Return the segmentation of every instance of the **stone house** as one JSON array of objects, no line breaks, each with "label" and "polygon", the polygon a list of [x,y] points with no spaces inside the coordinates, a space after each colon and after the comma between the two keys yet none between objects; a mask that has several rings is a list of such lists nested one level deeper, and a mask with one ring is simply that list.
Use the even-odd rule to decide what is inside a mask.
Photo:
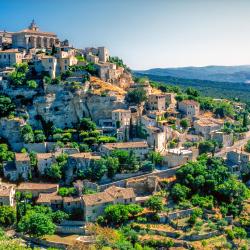
[{"label": "stone house", "polygon": [[199,103],[193,100],[184,100],[178,103],[178,107],[179,111],[189,118],[193,118],[195,116],[199,115],[200,110],[200,106]]},{"label": "stone house", "polygon": [[86,222],[90,222],[95,221],[99,217],[97,216],[103,215],[105,209],[108,205],[120,203],[122,204],[126,204],[135,203],[135,197],[136,197],[133,189],[131,188],[124,188],[113,186],[112,186],[101,192],[95,194],[83,195],[82,198],[83,202],[84,220]]},{"label": "stone house", "polygon": [[36,202],[36,204],[51,207],[52,209],[53,210],[62,210],[63,208],[63,197],[58,195],[57,192],[52,192],[54,193],[40,193]]},{"label": "stone house", "polygon": [[175,149],[170,149],[163,154],[163,164],[167,164],[165,165],[169,168],[175,167],[186,164],[188,161],[192,161],[196,159],[198,155],[198,150],[196,149],[191,149],[177,148],[173,148]]},{"label": "stone house", "polygon": [[162,129],[158,127],[148,126],[147,128],[146,126],[147,135],[148,133],[147,139],[148,145],[153,148],[157,151],[163,151],[166,147],[167,141],[167,137],[166,132]]},{"label": "stone house", "polygon": [[7,49],[9,50],[5,50],[1,51],[0,49],[0,68],[3,67],[10,67],[16,64],[22,63],[23,56],[21,52],[20,52],[16,49]]},{"label": "stone house", "polygon": [[155,176],[148,176],[148,177],[129,179],[128,179],[125,184],[126,188],[133,188],[134,191],[137,196],[148,195],[160,190],[159,181],[159,177]]},{"label": "stone house", "polygon": [[250,162],[250,153],[247,152],[242,150],[236,149],[227,153],[226,161],[230,171],[235,174],[238,175],[239,175],[242,173],[248,173],[250,170],[248,166]]},{"label": "stone house", "polygon": [[229,147],[233,145],[234,143],[234,137],[233,133],[228,133],[230,134],[220,131],[215,131],[211,133],[211,138],[216,141],[220,144],[224,146],[222,147]]},{"label": "stone house", "polygon": [[117,109],[112,111],[112,118],[113,126],[117,127],[118,128],[125,126],[129,126],[130,124],[131,115],[131,111],[129,110],[121,109]]},{"label": "stone house", "polygon": [[166,109],[166,96],[162,94],[151,94],[150,96],[149,94],[148,101],[148,106],[150,110],[155,110],[162,111]]},{"label": "stone house", "polygon": [[211,137],[211,133],[218,130],[222,129],[223,125],[224,125],[224,121],[220,119],[215,119],[211,117],[212,118],[202,118],[198,120],[194,121],[193,125],[195,132],[195,134],[200,135],[201,135],[206,139],[212,138]]},{"label": "stone house", "polygon": [[82,198],[80,197],[64,197],[63,200],[63,207],[64,211],[70,213],[75,210],[81,210],[83,209],[83,205]]},{"label": "stone house", "polygon": [[44,175],[46,169],[50,168],[53,163],[56,163],[56,157],[60,154],[56,153],[37,153],[36,156],[37,162],[37,166],[39,174],[40,175]]},{"label": "stone house", "polygon": [[145,141],[134,141],[132,142],[125,142],[111,143],[107,143],[100,146],[100,149],[99,149],[102,154],[109,154],[113,151],[116,150],[133,151],[139,158],[144,159],[147,155],[149,153],[150,149],[147,142]]},{"label": "stone house", "polygon": [[52,79],[54,79],[56,77],[57,69],[57,59],[53,56],[44,55],[42,56],[36,56],[34,60],[33,59],[35,69],[37,72],[41,72],[43,71],[47,72]]},{"label": "stone house", "polygon": [[17,190],[18,191],[22,193],[28,192],[26,193],[32,193],[32,197],[34,198],[38,197],[41,193],[53,193],[58,191],[59,186],[58,184],[46,183],[39,183],[23,182],[18,185]]},{"label": "stone house", "polygon": [[0,206],[6,205],[7,206],[14,206],[15,189],[13,185],[6,183],[1,182],[0,185]]},{"label": "stone house", "polygon": [[26,153],[15,153],[15,155],[14,162],[10,162],[4,163],[4,169],[3,167],[4,175],[5,177],[12,181],[15,181],[21,178],[22,179],[26,180],[30,177],[29,176],[31,170],[30,163],[30,159],[28,154]]},{"label": "stone house", "polygon": [[78,153],[70,155],[69,154],[67,167],[66,174],[66,182],[68,183],[77,175],[78,171],[83,171],[87,169],[93,161],[102,159],[101,158],[101,156],[95,153],[87,152],[83,152],[85,153]]}]

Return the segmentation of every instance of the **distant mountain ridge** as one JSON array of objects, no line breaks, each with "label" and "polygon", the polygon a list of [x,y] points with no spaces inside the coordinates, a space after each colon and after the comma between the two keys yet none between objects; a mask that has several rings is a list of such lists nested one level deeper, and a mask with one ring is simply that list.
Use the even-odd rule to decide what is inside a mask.
[{"label": "distant mountain ridge", "polygon": [[215,66],[211,66],[197,67],[190,67],[168,68],[155,68],[147,70],[143,70],[135,71],[134,72],[148,75],[163,76],[167,76],[190,79],[206,80],[224,82],[234,82],[236,83],[241,82],[246,83],[250,83],[250,65],[228,66]]}]

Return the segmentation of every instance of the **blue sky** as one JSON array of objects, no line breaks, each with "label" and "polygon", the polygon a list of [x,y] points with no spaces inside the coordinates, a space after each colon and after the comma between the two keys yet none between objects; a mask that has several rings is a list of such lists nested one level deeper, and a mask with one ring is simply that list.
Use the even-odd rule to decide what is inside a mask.
[{"label": "blue sky", "polygon": [[132,69],[144,69],[156,67],[200,66],[209,65],[237,65],[250,64],[250,1],[245,0],[138,0],[31,0],[0,0],[0,30],[17,31],[27,27],[34,17],[41,30],[56,32],[60,39],[68,38],[73,45],[80,48],[91,46],[99,46],[103,45],[109,48],[112,55],[116,55],[122,58]]}]

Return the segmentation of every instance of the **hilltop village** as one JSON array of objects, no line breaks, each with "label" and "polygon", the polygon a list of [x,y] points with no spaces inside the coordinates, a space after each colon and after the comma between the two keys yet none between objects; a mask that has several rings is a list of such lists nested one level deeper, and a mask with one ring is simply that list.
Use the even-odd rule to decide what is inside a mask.
[{"label": "hilltop village", "polygon": [[148,79],[134,76],[128,66],[118,57],[112,57],[106,47],[73,48],[68,40],[60,41],[55,33],[41,31],[33,20],[28,28],[18,32],[0,32],[0,172],[1,176],[0,191],[0,225],[6,232],[10,229],[15,231],[14,237],[61,249],[145,249],[249,249],[247,238],[250,226],[250,202],[249,197],[250,175],[250,147],[249,116],[245,104],[238,101],[205,97],[193,88],[181,89],[175,86],[153,82]]}]

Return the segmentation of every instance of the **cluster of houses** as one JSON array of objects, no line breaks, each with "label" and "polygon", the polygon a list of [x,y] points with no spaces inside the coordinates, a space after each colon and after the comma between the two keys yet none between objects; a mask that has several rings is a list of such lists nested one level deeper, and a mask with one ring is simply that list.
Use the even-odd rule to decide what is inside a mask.
[{"label": "cluster of houses", "polygon": [[[67,40],[61,42],[54,33],[40,31],[33,20],[28,28],[17,33],[0,32],[0,77],[7,78],[8,74],[14,70],[11,66],[23,62],[29,62],[38,73],[46,72],[53,78],[67,71],[72,65],[85,66],[87,62],[93,64],[100,79],[104,82],[118,86],[123,91],[141,87],[146,91],[147,99],[142,105],[130,106],[126,103],[124,95],[97,96],[93,100],[93,111],[100,110],[98,118],[96,122],[100,131],[104,133],[116,136],[117,142],[99,144],[95,152],[81,152],[77,149],[69,148],[57,148],[50,145],[54,142],[33,143],[23,144],[19,129],[25,124],[25,120],[21,118],[0,119],[0,137],[9,138],[9,144],[12,145],[12,138],[29,152],[36,151],[36,172],[42,178],[57,160],[61,153],[67,153],[66,184],[70,184],[76,179],[78,171],[84,171],[90,166],[92,161],[99,160],[103,156],[109,155],[115,150],[133,151],[138,158],[145,161],[151,151],[157,151],[162,157],[162,169],[173,169],[197,158],[198,154],[196,143],[203,140],[212,139],[217,141],[219,145],[226,147],[232,146],[234,142],[233,134],[223,132],[224,120],[215,118],[211,113],[201,111],[199,103],[193,100],[176,101],[174,93],[164,93],[151,87],[148,81],[141,83],[134,83],[131,74],[123,67],[111,62],[108,49],[104,47],[77,49],[70,46]],[[101,189],[96,189],[96,193],[83,195],[81,191],[75,196],[63,197],[58,194],[58,184],[28,182],[31,178],[32,166],[30,157],[28,153],[15,153],[14,160],[3,163],[3,173],[5,179],[14,182],[20,180],[25,181],[17,185],[0,182],[0,205],[15,206],[14,196],[16,191],[31,192],[36,204],[49,206],[53,209],[61,209],[71,213],[74,209],[82,210],[85,222],[94,221],[101,215],[108,204],[124,203],[122,204],[139,203],[145,201],[145,194],[151,194],[158,189],[158,181],[156,175],[139,179],[130,179],[121,187],[111,185]],[[29,113],[29,121],[31,125],[37,124],[34,118],[38,114],[45,117],[50,121],[55,121],[54,126],[61,125],[60,129],[69,128],[83,117],[82,113],[86,111],[90,112],[91,107],[83,108],[85,102],[91,98],[84,95],[89,89],[84,91],[82,96],[66,92],[62,86],[50,86],[44,91],[46,96],[39,96],[34,92],[28,99],[33,99],[33,105],[37,107],[37,114],[32,108]],[[249,154],[242,150],[228,152],[227,161],[232,172],[239,174],[249,165]],[[67,78],[66,81],[78,81],[86,73],[82,70]],[[189,128],[185,130],[181,125],[181,119],[187,119]],[[96,104],[101,97],[100,106],[107,105],[105,110]],[[190,147],[185,146],[185,142],[192,142]],[[138,136],[139,131],[144,136]]]},{"label": "cluster of houses", "polygon": [[[100,78],[105,81],[119,84],[125,86],[128,82],[132,80],[131,75],[126,72],[123,67],[119,67],[115,64],[109,62],[110,55],[108,49],[104,47],[92,48],[87,48],[83,50],[76,49],[69,45],[68,40],[60,41],[55,33],[41,31],[33,20],[27,29],[22,30],[18,32],[0,32],[0,76],[4,76],[11,70],[13,70],[12,65],[24,62],[30,63],[38,74],[45,72],[53,79],[68,70],[70,66],[76,65],[80,66],[84,66],[88,63],[93,63]],[[81,58],[85,58],[87,60],[81,60]]]}]

